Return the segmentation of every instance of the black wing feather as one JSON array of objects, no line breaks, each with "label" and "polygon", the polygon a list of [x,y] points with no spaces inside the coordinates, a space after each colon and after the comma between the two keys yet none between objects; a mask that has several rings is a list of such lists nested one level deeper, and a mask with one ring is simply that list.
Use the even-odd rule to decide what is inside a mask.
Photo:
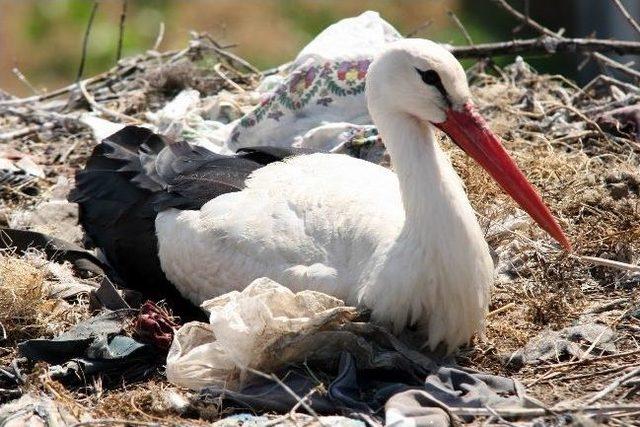
[{"label": "black wing feather", "polygon": [[222,194],[242,190],[249,175],[254,171],[270,163],[295,155],[310,153],[305,150],[268,147],[243,148],[236,156],[221,155],[183,141],[175,142],[142,127],[128,126],[104,140],[95,148],[84,170],[77,172],[75,186],[68,198],[80,205],[80,221],[92,242],[103,251],[123,285],[142,291],[150,298],[169,300],[180,313],[191,318],[197,310],[181,297],[161,270],[155,228],[155,218],[158,212],[169,208],[186,209],[200,209],[204,203]]}]

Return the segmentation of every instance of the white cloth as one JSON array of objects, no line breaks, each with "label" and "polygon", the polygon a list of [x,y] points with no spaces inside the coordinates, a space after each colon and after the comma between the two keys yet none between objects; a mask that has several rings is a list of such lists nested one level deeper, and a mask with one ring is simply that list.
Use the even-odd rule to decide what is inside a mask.
[{"label": "white cloth", "polygon": [[[322,32],[302,50],[292,65],[292,70],[274,90],[264,95],[261,104],[235,124],[225,145],[228,150],[234,151],[242,147],[266,145],[288,147],[296,140],[315,128],[323,128],[314,134],[316,141],[326,129],[325,141],[322,145],[335,147],[339,142],[332,140],[337,126],[343,126],[345,130],[357,125],[364,125],[372,123],[367,110],[364,94],[366,72],[375,54],[383,49],[386,44],[403,37],[376,12],[368,11],[356,17],[344,19],[330,26]],[[329,123],[334,123],[333,128],[322,127]]]}]

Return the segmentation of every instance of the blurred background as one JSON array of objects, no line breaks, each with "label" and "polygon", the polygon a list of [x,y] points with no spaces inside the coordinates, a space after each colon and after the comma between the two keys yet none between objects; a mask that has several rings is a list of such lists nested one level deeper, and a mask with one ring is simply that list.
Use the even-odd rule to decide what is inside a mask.
[{"label": "blurred background", "polygon": [[[518,23],[491,0],[183,0],[128,0],[123,45],[123,57],[143,52],[154,46],[162,22],[165,28],[160,50],[185,48],[190,31],[208,31],[219,43],[238,45],[231,50],[264,70],[292,59],[302,47],[326,26],[342,18],[355,15],[369,9],[376,10],[403,34],[411,33],[431,19],[432,24],[417,32],[418,36],[452,44],[466,44],[465,39],[447,14],[450,9],[459,17],[476,43],[508,40],[514,37],[528,37],[537,35],[526,29],[517,30]],[[36,90],[53,89],[74,82],[80,60],[83,36],[93,5],[91,0],[0,0],[0,89],[21,96],[31,95],[34,91],[16,77],[15,68],[25,75]],[[554,30],[564,27],[566,36],[596,36],[635,40],[640,39],[609,0],[530,0],[530,16]],[[97,11],[89,40],[84,76],[90,76],[115,65],[122,0],[102,0]],[[583,58],[569,55],[539,56],[526,58],[537,70],[563,74],[583,82],[599,71],[593,63],[578,74],[576,66]],[[622,0],[632,14],[640,19],[640,0]],[[509,0],[515,8],[522,10],[524,0]],[[500,58],[498,62],[505,63],[514,58]]]}]

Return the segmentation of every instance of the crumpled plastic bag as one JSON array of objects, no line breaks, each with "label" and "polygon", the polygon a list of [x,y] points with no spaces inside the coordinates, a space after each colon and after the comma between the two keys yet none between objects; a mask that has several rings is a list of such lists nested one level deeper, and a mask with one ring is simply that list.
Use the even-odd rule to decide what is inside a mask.
[{"label": "crumpled plastic bag", "polygon": [[266,350],[277,341],[289,336],[311,332],[320,327],[326,327],[329,319],[339,323],[355,317],[357,311],[351,307],[345,307],[341,300],[318,292],[305,290],[297,294],[267,278],[259,278],[241,292],[234,291],[204,302],[201,306],[210,313],[210,323],[190,322],[177,331],[167,358],[166,374],[169,381],[177,385],[197,390],[206,386],[217,385],[232,389],[241,383],[247,368],[259,370],[276,362]]}]

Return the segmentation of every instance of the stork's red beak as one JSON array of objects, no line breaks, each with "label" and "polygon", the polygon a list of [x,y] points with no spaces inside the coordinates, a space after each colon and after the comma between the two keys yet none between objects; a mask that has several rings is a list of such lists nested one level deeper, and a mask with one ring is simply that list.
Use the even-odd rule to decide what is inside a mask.
[{"label": "stork's red beak", "polygon": [[497,137],[488,127],[485,121],[475,110],[474,106],[469,101],[460,112],[453,109],[448,109],[446,121],[435,125],[443,131],[462,149],[485,169],[492,177],[535,221],[567,250],[571,250],[571,245],[556,220],[542,200],[534,186],[530,184],[522,172],[504,148]]}]

